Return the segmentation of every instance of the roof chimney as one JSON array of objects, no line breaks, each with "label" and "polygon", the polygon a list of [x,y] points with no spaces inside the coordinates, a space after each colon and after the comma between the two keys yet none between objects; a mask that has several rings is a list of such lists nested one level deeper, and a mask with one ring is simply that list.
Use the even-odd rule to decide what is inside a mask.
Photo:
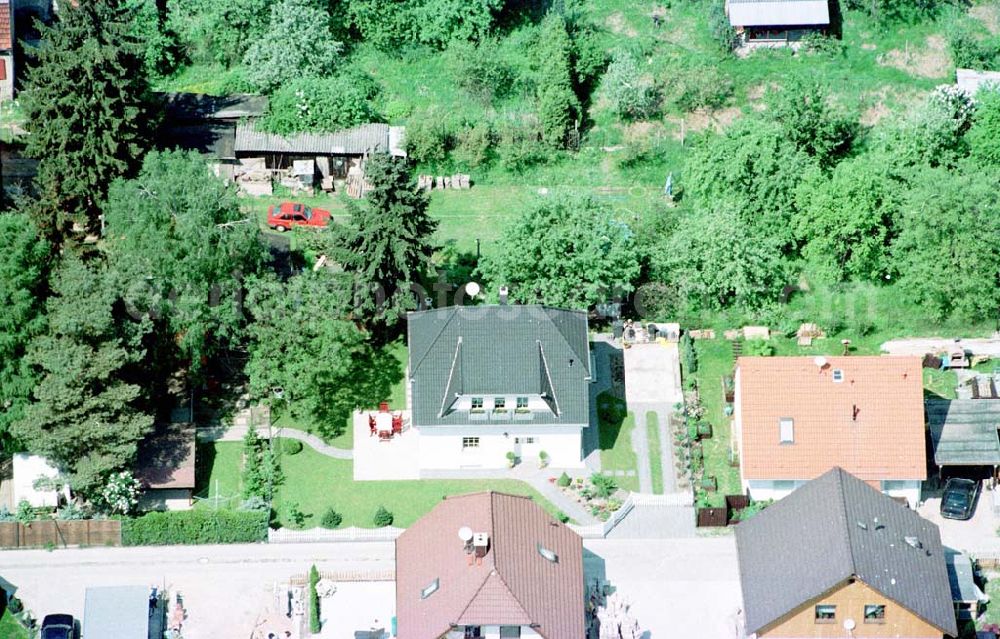
[{"label": "roof chimney", "polygon": [[477,559],[482,559],[487,553],[489,549],[489,534],[484,532],[482,533],[474,533],[472,542],[475,555]]},{"label": "roof chimney", "polygon": [[856,422],[860,411],[856,404],[852,405],[852,421]]}]

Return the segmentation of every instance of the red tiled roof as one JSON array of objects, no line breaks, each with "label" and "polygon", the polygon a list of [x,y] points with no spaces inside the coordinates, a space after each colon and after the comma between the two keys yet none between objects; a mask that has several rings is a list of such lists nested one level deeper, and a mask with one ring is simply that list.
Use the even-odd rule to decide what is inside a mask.
[{"label": "red tiled roof", "polygon": [[0,50],[9,50],[13,48],[12,19],[11,5],[7,1],[0,0]]},{"label": "red tiled roof", "polygon": [[[741,463],[743,478],[750,480],[810,480],[837,466],[866,481],[926,479],[925,429],[921,361],[918,357],[852,356],[827,358],[821,370],[814,357],[743,357],[738,360],[737,411],[742,424]],[[780,443],[779,420],[792,418],[794,443]],[[833,382],[833,373],[840,370],[844,381]]]},{"label": "red tiled roof", "polygon": [[[528,498],[500,493],[486,492],[447,498],[399,537],[396,543],[396,600],[398,631],[400,639],[437,639],[448,631],[452,625],[536,625],[536,632],[546,639],[578,639],[584,636],[582,541],[577,534],[552,518]],[[457,533],[462,526],[490,535],[490,546],[481,563],[471,562]],[[539,555],[538,544],[558,555],[558,561],[553,563]],[[423,600],[420,592],[437,579],[439,589]]]}]

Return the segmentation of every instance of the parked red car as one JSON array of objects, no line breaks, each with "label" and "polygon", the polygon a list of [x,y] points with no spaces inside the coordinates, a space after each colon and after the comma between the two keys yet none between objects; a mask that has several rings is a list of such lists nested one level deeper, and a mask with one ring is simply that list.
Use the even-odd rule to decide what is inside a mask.
[{"label": "parked red car", "polygon": [[272,229],[281,232],[289,230],[294,226],[302,226],[316,228],[322,228],[328,225],[330,218],[330,211],[309,207],[301,203],[284,202],[277,206],[272,205],[268,209],[267,225]]}]

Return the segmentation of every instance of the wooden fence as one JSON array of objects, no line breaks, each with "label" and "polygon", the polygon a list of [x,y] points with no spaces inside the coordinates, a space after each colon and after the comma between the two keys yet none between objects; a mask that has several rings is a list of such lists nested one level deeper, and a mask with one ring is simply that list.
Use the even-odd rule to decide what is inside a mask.
[{"label": "wooden fence", "polygon": [[96,546],[121,546],[121,522],[117,520],[39,520],[27,525],[17,522],[0,522],[0,548],[10,549],[39,547]]}]

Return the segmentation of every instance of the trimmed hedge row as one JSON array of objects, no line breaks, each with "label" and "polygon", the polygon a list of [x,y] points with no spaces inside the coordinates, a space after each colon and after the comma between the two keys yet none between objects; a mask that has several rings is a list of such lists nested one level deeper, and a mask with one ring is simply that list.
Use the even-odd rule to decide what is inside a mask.
[{"label": "trimmed hedge row", "polygon": [[238,543],[262,542],[267,540],[269,513],[265,511],[190,510],[182,511],[152,512],[137,518],[122,520],[122,544],[126,546],[151,545]]}]

